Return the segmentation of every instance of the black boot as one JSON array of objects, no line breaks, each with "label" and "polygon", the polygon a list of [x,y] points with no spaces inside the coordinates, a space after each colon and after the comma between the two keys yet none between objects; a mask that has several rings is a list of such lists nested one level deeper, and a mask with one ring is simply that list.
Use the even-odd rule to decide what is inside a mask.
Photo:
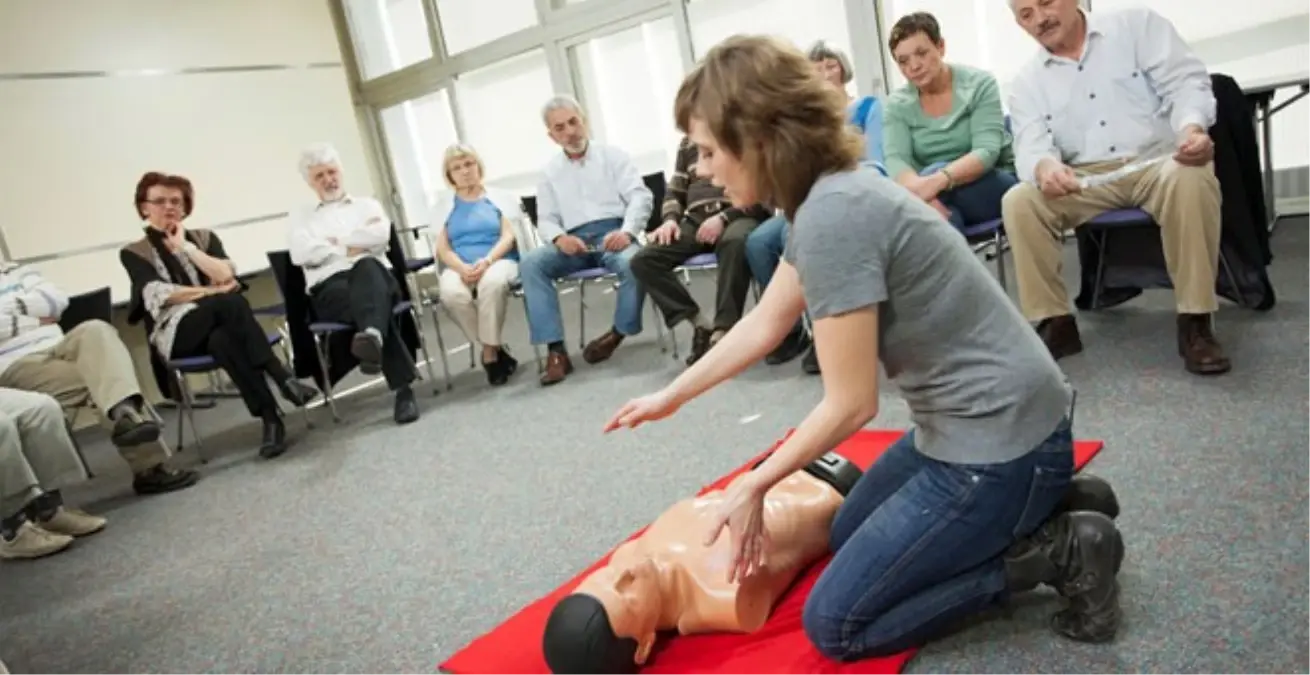
[{"label": "black boot", "polygon": [[1113,520],[1119,515],[1120,509],[1117,497],[1108,481],[1095,476],[1079,474],[1073,478],[1066,493],[1057,506],[1054,512],[1092,511],[1101,513]]},{"label": "black boot", "polygon": [[1059,512],[1027,539],[1015,545],[1004,557],[1008,590],[1013,593],[1031,590],[1044,583],[1053,586],[1069,605],[1051,618],[1051,628],[1067,638],[1085,642],[1104,642],[1113,639],[1122,618],[1118,600],[1119,588],[1116,576],[1124,554],[1122,538],[1113,521],[1105,514],[1089,511]]},{"label": "black boot", "polygon": [[264,419],[262,442],[259,451],[260,456],[266,459],[278,457],[286,451],[286,429],[279,415]]},{"label": "black boot", "polygon": [[320,393],[317,389],[304,383],[297,379],[289,378],[278,383],[279,390],[285,400],[297,407],[303,407],[314,400]]}]

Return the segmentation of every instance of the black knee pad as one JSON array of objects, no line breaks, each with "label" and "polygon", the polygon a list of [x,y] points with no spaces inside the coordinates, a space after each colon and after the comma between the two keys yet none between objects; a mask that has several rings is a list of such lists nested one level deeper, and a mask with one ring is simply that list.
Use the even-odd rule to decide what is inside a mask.
[{"label": "black knee pad", "polygon": [[598,599],[586,594],[574,593],[563,598],[553,609],[548,619],[543,636],[542,650],[547,664],[553,673],[601,674],[630,674],[639,671],[635,661],[637,642],[630,638],[620,638],[615,635],[604,605]]},{"label": "black knee pad", "polygon": [[[828,452],[804,467],[804,471],[830,485],[845,498],[863,475],[863,470],[847,459],[833,452]],[[751,467],[751,471],[757,469],[773,453],[768,454]]]},{"label": "black knee pad", "polygon": [[1092,511],[1103,514],[1112,519],[1116,519],[1120,511],[1119,503],[1112,487],[1106,480],[1095,476],[1079,474],[1074,477],[1056,510],[1061,512],[1084,511]]}]

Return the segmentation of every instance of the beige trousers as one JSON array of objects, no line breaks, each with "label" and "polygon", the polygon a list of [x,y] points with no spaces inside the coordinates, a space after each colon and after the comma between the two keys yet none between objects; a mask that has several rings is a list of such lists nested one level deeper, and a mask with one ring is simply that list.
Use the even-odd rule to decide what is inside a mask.
[{"label": "beige trousers", "polygon": [[59,489],[87,479],[68,431],[61,405],[50,395],[0,387],[0,518],[12,516],[42,492]]},{"label": "beige trousers", "polygon": [[[106,415],[113,406],[130,397],[142,395],[131,356],[112,325],[102,321],[94,320],[82,323],[66,334],[63,340],[51,348],[27,355],[10,364],[0,376],[0,387],[51,395],[65,410],[95,405],[105,425],[111,427]],[[135,473],[154,467],[166,459],[165,451],[158,443],[120,449],[121,454]]]},{"label": "beige trousers", "polygon": [[464,283],[457,272],[448,268],[442,271],[439,278],[440,303],[444,304],[469,341],[476,339],[483,346],[502,346],[502,331],[509,299],[509,285],[518,275],[518,263],[503,258],[491,264],[473,289]]},{"label": "beige trousers", "polygon": [[[1178,313],[1205,314],[1218,310],[1215,288],[1221,229],[1220,188],[1211,163],[1200,168],[1181,165],[1171,159],[1106,185],[1095,187],[1073,195],[1051,199],[1030,183],[1020,183],[1008,191],[1002,200],[1002,214],[1015,265],[1020,305],[1025,316],[1032,322],[1070,313],[1070,305],[1062,274],[1062,235],[1105,211],[1136,207],[1148,212],[1160,227],[1167,270],[1173,284]],[[1081,173],[1098,174],[1122,167],[1121,161],[1076,167]]]}]

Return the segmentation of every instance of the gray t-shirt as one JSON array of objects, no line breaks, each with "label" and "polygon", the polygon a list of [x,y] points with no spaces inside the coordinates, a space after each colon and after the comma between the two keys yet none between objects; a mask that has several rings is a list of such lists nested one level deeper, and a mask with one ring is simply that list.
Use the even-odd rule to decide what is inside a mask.
[{"label": "gray t-shirt", "polygon": [[1027,453],[1053,432],[1070,407],[1072,389],[1036,333],[967,244],[963,237],[930,206],[872,169],[863,169],[827,175],[818,180],[796,213],[784,256],[798,270],[810,316],[814,321],[878,304],[879,308],[879,354],[883,368],[902,393],[917,429],[917,447],[923,454],[945,462],[983,464],[1010,461]]}]

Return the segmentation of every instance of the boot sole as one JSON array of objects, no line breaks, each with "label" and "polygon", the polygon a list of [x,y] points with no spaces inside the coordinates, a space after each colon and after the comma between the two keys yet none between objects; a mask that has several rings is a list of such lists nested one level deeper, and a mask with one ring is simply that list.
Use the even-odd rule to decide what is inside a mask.
[{"label": "boot sole", "polygon": [[134,485],[134,491],[140,495],[145,495],[164,494],[188,488],[195,485],[198,480],[198,475],[194,473],[188,473],[182,478],[165,483],[153,483],[142,486]]},{"label": "boot sole", "polygon": [[159,425],[153,422],[145,422],[124,433],[111,437],[112,444],[119,448],[132,447],[152,443],[158,440],[161,434],[161,429]]},{"label": "boot sole", "polygon": [[382,348],[377,342],[367,335],[358,335],[351,341],[351,353],[359,362],[359,370],[365,374],[374,375],[381,371]]}]

